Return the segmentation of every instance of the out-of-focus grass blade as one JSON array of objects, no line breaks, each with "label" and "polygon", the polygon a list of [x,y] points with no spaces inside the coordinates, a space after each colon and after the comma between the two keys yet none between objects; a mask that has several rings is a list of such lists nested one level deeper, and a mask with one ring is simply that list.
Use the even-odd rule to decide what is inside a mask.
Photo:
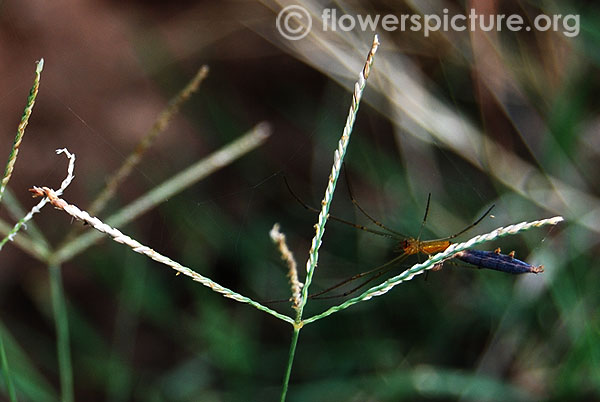
[{"label": "out-of-focus grass blade", "polygon": [[52,387],[37,370],[30,360],[25,352],[21,348],[17,342],[6,329],[3,323],[0,322],[0,335],[3,339],[7,357],[10,362],[10,369],[17,389],[19,394],[24,396],[27,400],[45,402],[52,402],[60,400],[55,392]]}]

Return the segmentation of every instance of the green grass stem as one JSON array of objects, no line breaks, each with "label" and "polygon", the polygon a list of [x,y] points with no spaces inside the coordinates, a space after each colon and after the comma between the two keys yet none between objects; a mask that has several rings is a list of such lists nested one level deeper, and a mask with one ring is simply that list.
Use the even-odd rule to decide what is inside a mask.
[{"label": "green grass stem", "polygon": [[308,292],[318,260],[320,246],[321,246],[329,211],[333,196],[346,152],[364,89],[374,60],[374,56],[379,46],[379,40],[376,34],[373,40],[372,46],[367,57],[366,62],[358,77],[358,81],[355,85],[351,104],[344,129],[337,148],[334,153],[334,161],[323,200],[321,203],[322,207],[316,226],[316,232],[311,244],[311,248],[309,254],[309,258],[306,265],[307,273],[304,286],[302,290],[302,298],[300,306],[298,310],[297,321],[301,320],[303,308],[306,304],[308,296]]},{"label": "green grass stem", "polygon": [[17,129],[17,131],[5,170],[2,181],[0,183],[0,203],[13,171],[19,151],[20,146],[22,142],[26,127],[29,121],[29,118],[32,112],[38,92],[40,80],[41,72],[43,70],[44,60],[40,59],[37,63],[34,82],[33,86],[30,91],[24,111]]},{"label": "green grass stem", "polygon": [[313,275],[317,265],[319,256],[319,249],[322,243],[326,223],[328,219],[329,211],[335,190],[354,124],[358,111],[363,92],[366,86],[366,82],[369,76],[376,52],[380,43],[377,35],[375,34],[371,48],[368,54],[363,68],[358,77],[358,81],[355,85],[352,100],[346,122],[337,148],[334,152],[334,160],[323,200],[321,203],[322,208],[315,226],[316,233],[312,241],[306,266],[307,273],[304,285],[302,289],[302,297],[300,301],[300,305],[296,308],[296,315],[293,333],[286,371],[284,377],[281,396],[281,402],[285,401],[287,391],[300,330],[302,327],[302,318],[303,310],[308,299],[308,290],[311,283]]},{"label": "green grass stem", "polygon": [[[25,129],[28,124],[38,92],[41,74],[42,69],[43,71],[44,60],[40,59],[37,63],[34,82],[29,94],[25,108],[19,124],[17,130],[5,169],[3,177],[0,183],[0,202],[1,202],[13,172],[25,131]],[[9,395],[11,401],[16,401],[16,395],[11,374],[9,368],[3,341],[0,335],[0,353],[1,363]],[[6,238],[0,245],[0,250],[5,242],[10,238],[10,231]]]},{"label": "green grass stem", "polygon": [[61,266],[56,264],[48,266],[49,272],[49,277],[54,320],[57,340],[57,352],[59,371],[61,394],[61,398],[62,402],[74,402],[73,377],[73,373],[71,359],[68,318],[65,294],[62,281]]},{"label": "green grass stem", "polygon": [[301,327],[294,327],[291,340],[289,352],[288,359],[284,376],[280,401],[283,402],[285,401],[288,389],[290,376],[291,376],[291,372],[295,355],[299,334]]}]

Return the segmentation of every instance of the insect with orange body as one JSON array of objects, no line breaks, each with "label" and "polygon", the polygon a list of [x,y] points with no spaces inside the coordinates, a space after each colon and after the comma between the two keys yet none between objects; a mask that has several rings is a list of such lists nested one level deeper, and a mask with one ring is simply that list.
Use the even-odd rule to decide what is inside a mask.
[{"label": "insect with orange body", "polygon": [[[482,221],[494,207],[493,205],[479,218],[474,222],[455,234],[443,238],[431,240],[420,240],[420,234],[415,238],[408,236],[387,227],[375,219],[364,210],[356,200],[352,193],[351,187],[346,175],[346,181],[350,197],[353,204],[363,215],[382,230],[378,230],[359,225],[337,217],[329,215],[329,219],[378,235],[392,238],[398,241],[396,248],[400,255],[387,262],[368,271],[357,274],[347,279],[317,293],[310,295],[311,299],[326,299],[346,296],[365,286],[369,283],[385,274],[397,264],[409,256],[420,254],[430,255],[441,252],[450,246],[451,240],[470,230]],[[331,295],[324,295],[351,282],[370,275],[372,276],[357,286],[341,294]],[[284,176],[284,180],[289,191],[296,200],[306,209],[313,212],[319,213],[320,211],[310,206],[294,193]],[[425,224],[429,209],[431,195],[429,195],[424,217],[421,226],[421,231]],[[481,259],[490,264],[493,262],[493,258]],[[471,256],[467,253],[464,258],[468,258]],[[475,257],[469,258],[474,261]]]}]

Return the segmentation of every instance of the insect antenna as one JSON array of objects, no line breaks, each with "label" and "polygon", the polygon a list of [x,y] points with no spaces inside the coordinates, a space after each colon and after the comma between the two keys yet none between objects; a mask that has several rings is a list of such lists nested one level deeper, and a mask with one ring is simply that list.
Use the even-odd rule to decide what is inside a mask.
[{"label": "insect antenna", "polygon": [[440,239],[438,240],[449,240],[457,237],[471,229],[480,223],[491,211],[495,206],[495,204],[493,204],[483,215],[474,222],[466,227],[460,231],[450,236]]},{"label": "insect antenna", "polygon": [[[430,207],[431,193],[428,193],[428,195],[425,212],[424,215],[416,240],[417,244],[420,244],[420,240],[423,229],[425,226],[428,215],[429,209]],[[427,281],[429,277],[429,272],[428,270],[425,274],[424,280]],[[417,256],[419,263],[421,262],[418,253]]]},{"label": "insect antenna", "polygon": [[427,204],[426,202],[426,207],[423,219],[418,233],[417,240],[420,239],[424,226],[425,226],[428,215],[430,205],[431,193],[428,193]]}]

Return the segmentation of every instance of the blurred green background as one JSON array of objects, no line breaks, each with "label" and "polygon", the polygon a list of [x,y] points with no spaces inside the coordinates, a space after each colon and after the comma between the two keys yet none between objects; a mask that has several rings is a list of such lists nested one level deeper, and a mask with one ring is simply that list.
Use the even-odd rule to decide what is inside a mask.
[{"label": "blurred green background", "polygon": [[[567,221],[554,229],[546,227],[483,245],[481,249],[515,250],[518,258],[546,268],[544,274],[517,276],[447,264],[443,270],[396,287],[392,292],[319,321],[301,331],[288,397],[289,401],[496,400],[600,400],[600,274],[598,262],[600,126],[599,103],[600,8],[593,2],[441,2],[297,2],[244,1],[90,2],[0,2],[0,139],[0,158],[8,155],[39,57],[46,59],[40,90],[9,189],[27,210],[34,204],[26,190],[33,185],[57,186],[64,177],[65,161],[53,151],[64,146],[77,155],[76,178],[64,197],[84,210],[167,104],[204,63],[210,66],[210,75],[122,187],[102,216],[106,217],[191,164],[238,137],[263,120],[270,123],[274,133],[263,146],[159,205],[122,229],[137,240],[229,288],[260,301],[289,297],[285,266],[267,233],[279,221],[303,273],[316,217],[294,201],[283,183],[283,174],[307,203],[319,205],[351,100],[351,91],[372,41],[373,32],[322,32],[318,18],[326,6],[347,14],[390,14],[465,13],[472,8],[483,14],[520,14],[530,23],[538,14],[581,14],[579,35],[571,38],[560,32],[436,32],[425,38],[422,32],[379,32],[381,43],[345,159],[356,197],[366,210],[395,230],[417,237],[429,192],[433,198],[423,240],[455,234],[495,202],[494,214],[460,239],[508,224],[562,215]],[[76,401],[256,401],[278,400],[292,327],[250,307],[226,299],[123,246],[104,240],[64,264],[61,269],[67,302]],[[47,265],[11,243],[0,252],[0,327],[21,400],[54,401],[61,397]],[[314,292],[393,258],[394,242],[329,221],[313,286]],[[301,4],[314,15],[313,31],[301,41],[285,41],[274,27],[278,11],[289,4]],[[34,219],[51,244],[58,245],[77,222],[49,207]],[[361,224],[369,223],[352,207],[342,177],[331,213]],[[306,317],[340,301],[309,301]],[[0,218],[14,223],[3,202]],[[275,304],[277,311],[294,314],[287,304]]]}]

